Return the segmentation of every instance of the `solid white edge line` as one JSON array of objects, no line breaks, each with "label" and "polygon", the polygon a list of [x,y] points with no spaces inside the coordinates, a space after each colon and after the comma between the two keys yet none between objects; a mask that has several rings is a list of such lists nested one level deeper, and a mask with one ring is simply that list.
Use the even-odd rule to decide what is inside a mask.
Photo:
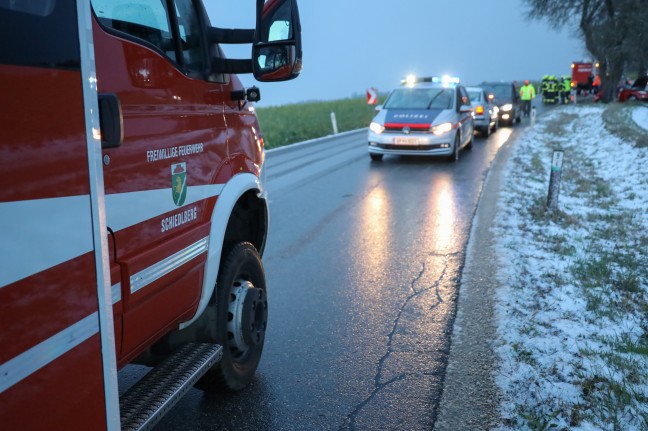
[{"label": "solid white edge line", "polygon": [[278,153],[295,149],[312,144],[318,143],[322,141],[335,139],[336,138],[344,137],[355,134],[359,134],[368,130],[368,127],[342,132],[337,134],[333,134],[322,137],[312,139],[291,144],[283,146],[265,150],[266,152],[271,154]]}]

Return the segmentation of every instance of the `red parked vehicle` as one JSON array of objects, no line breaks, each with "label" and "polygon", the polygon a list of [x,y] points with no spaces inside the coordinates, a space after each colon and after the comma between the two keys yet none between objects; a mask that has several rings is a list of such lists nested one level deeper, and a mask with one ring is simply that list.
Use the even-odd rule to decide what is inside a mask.
[{"label": "red parked vehicle", "polygon": [[[258,88],[244,89],[236,73],[253,73],[260,82],[294,79],[301,70],[300,24],[296,0],[256,0],[256,30],[223,30],[212,26],[200,0],[44,0],[0,2],[0,93],[2,97],[0,140],[0,224],[3,229],[0,252],[0,423],[5,430],[108,430],[150,428],[193,384],[202,389],[241,389],[253,378],[262,353],[268,316],[265,278],[261,261],[268,227],[268,209],[263,188],[264,140],[251,103],[260,99]],[[142,380],[120,398],[116,372],[131,362],[155,367]],[[251,59],[229,60],[222,55],[221,43],[251,43]]]},{"label": "red parked vehicle", "polygon": [[630,101],[648,101],[648,90],[647,86],[648,82],[648,76],[644,76],[639,78],[631,85],[620,89],[618,97],[619,102]]}]

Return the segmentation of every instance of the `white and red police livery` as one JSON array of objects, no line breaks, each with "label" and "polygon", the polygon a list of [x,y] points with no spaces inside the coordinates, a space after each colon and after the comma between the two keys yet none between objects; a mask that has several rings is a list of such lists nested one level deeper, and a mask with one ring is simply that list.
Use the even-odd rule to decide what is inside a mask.
[{"label": "white and red police livery", "polygon": [[[149,428],[188,387],[241,389],[252,377],[260,359],[267,322],[266,285],[261,261],[268,225],[267,206],[260,179],[264,159],[263,138],[250,102],[258,100],[258,89],[244,89],[236,73],[253,73],[261,82],[296,78],[301,68],[300,28],[296,0],[257,0],[257,30],[225,30],[212,27],[201,2],[188,0],[46,0],[0,3],[0,36],[5,42],[0,50],[0,93],[2,97],[0,141],[0,223],[3,231],[0,243],[0,420],[3,430]],[[155,366],[143,382],[118,399],[117,371],[132,362]],[[223,43],[252,43],[252,60],[227,60],[218,46]]]}]

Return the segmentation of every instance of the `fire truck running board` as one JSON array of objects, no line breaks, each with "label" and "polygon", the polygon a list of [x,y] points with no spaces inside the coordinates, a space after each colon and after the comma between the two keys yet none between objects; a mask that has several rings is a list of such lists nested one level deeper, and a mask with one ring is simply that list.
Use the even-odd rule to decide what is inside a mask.
[{"label": "fire truck running board", "polygon": [[120,413],[122,430],[150,430],[204,374],[222,358],[222,346],[214,344],[196,343],[189,343],[152,370],[120,398]]}]

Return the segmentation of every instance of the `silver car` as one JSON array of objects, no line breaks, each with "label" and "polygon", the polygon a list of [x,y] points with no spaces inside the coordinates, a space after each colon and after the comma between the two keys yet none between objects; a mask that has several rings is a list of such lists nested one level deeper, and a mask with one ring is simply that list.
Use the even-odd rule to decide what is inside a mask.
[{"label": "silver car", "polygon": [[473,110],[474,118],[475,128],[483,137],[489,137],[491,132],[497,130],[499,126],[499,109],[493,102],[493,100],[483,88],[479,87],[467,87],[466,89],[468,92]]},{"label": "silver car", "polygon": [[368,151],[372,160],[377,161],[381,160],[385,154],[409,155],[445,156],[454,161],[458,160],[460,148],[472,148],[474,129],[474,121],[468,93],[464,87],[453,81],[426,78],[415,81],[410,81],[401,87],[393,90],[371,123],[368,134]]}]

